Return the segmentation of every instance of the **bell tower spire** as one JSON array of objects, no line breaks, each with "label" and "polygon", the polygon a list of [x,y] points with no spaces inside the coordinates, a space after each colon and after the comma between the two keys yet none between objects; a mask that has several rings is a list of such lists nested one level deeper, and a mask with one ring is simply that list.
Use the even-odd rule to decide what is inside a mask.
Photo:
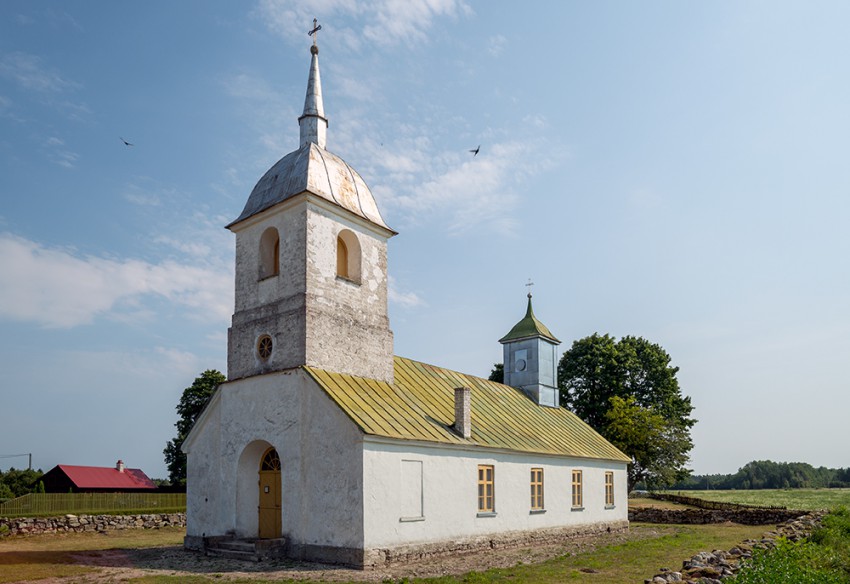
[{"label": "bell tower spire", "polygon": [[235,281],[235,306],[228,338],[228,379],[232,380],[294,369],[303,366],[392,383],[394,374],[393,335],[390,329],[387,304],[387,240],[396,233],[385,224],[370,189],[360,175],[340,157],[325,149],[327,121],[324,115],[315,35],[321,28],[314,19],[311,66],[303,114],[299,119],[300,144],[276,163],[258,180],[238,218],[227,226],[236,236]]},{"label": "bell tower spire", "polygon": [[[556,347],[560,342],[534,314],[532,306],[532,295],[529,290],[526,315],[499,341],[503,346],[504,383],[521,390],[541,406],[558,407]],[[530,279],[526,286],[530,287],[534,285]]]},{"label": "bell tower spire", "polygon": [[303,113],[298,120],[300,128],[300,138],[299,147],[311,142],[324,149],[326,145],[326,138],[328,121],[324,114],[318,56],[317,33],[322,28],[314,17],[313,28],[308,34],[313,37],[313,43],[310,50],[312,56]]}]

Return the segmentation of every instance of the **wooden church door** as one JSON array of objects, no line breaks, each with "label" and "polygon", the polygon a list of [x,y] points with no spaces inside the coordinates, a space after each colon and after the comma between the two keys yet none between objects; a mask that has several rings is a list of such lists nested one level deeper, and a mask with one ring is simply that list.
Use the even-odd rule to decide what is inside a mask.
[{"label": "wooden church door", "polygon": [[261,462],[259,473],[259,529],[258,537],[264,539],[277,538],[281,537],[281,468],[279,456],[274,448],[270,448],[265,453]]}]

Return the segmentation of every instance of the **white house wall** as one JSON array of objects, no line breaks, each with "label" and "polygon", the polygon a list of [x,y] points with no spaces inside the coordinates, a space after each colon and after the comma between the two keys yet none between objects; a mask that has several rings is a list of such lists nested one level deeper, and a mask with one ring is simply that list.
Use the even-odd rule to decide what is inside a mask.
[{"label": "white house wall", "polygon": [[[622,463],[469,449],[444,448],[366,439],[363,455],[365,504],[364,548],[371,549],[472,538],[493,534],[596,525],[602,530],[613,525],[621,528],[628,523],[626,465]],[[477,465],[493,465],[495,482],[495,516],[479,517],[477,494]],[[403,469],[413,468],[406,461],[420,461],[422,468],[422,518],[411,517],[410,480],[404,489]],[[544,468],[544,514],[530,510],[530,472],[532,468]],[[583,509],[572,509],[571,490],[571,473],[573,469],[583,470]],[[605,508],[605,471],[614,472],[614,506]]]},{"label": "white house wall", "polygon": [[302,551],[305,557],[321,557],[325,548],[362,549],[362,461],[359,444],[361,436],[356,428],[301,369],[226,382],[187,440],[187,505],[188,509],[187,546],[198,538],[234,534],[239,537],[252,538],[258,534],[258,473],[261,456],[270,445],[276,449],[281,460],[282,508],[282,532],[291,548]]}]

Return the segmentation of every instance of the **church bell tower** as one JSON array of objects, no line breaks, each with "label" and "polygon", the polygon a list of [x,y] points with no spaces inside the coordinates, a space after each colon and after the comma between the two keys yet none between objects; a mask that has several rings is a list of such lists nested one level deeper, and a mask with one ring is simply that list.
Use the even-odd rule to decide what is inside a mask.
[{"label": "church bell tower", "polygon": [[314,37],[304,110],[299,119],[299,147],[272,166],[254,187],[240,216],[227,226],[236,236],[235,309],[228,335],[228,380],[232,380],[305,365],[388,382],[393,381],[393,338],[387,312],[387,240],[396,233],[385,224],[368,186],[350,165],[326,149],[328,121],[324,113],[317,45]]},{"label": "church bell tower", "polygon": [[556,348],[560,342],[549,330],[546,326],[535,317],[532,307],[532,296],[529,292],[526,315],[499,341],[503,346],[503,358],[504,384],[521,390],[540,406],[559,407],[557,380]]}]

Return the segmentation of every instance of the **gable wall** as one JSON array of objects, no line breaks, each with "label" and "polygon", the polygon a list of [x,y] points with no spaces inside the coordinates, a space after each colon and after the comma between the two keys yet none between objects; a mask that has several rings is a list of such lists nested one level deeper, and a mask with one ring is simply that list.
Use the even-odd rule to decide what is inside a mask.
[{"label": "gable wall", "polygon": [[[628,512],[626,465],[622,463],[489,451],[482,449],[450,449],[400,443],[374,442],[364,442],[364,489],[367,494],[365,505],[365,549],[470,538],[502,533],[598,524],[609,525],[627,522]],[[477,470],[479,464],[493,465],[495,476],[495,517],[478,517]],[[410,480],[405,488],[404,461],[421,461],[423,482],[422,496],[424,520],[410,521]],[[544,470],[544,493],[545,513],[532,513],[530,509],[530,469],[541,466]],[[582,469],[584,508],[580,512],[571,508],[571,469]],[[615,507],[605,508],[604,475],[606,470],[614,471]]]},{"label": "gable wall", "polygon": [[270,445],[277,450],[281,460],[282,504],[282,532],[292,546],[358,548],[362,545],[362,461],[359,444],[360,433],[300,369],[253,377],[223,384],[219,389],[220,394],[203,417],[202,425],[193,430],[188,450],[187,539],[225,535],[231,532],[240,537],[257,537],[258,471],[261,456]]}]

